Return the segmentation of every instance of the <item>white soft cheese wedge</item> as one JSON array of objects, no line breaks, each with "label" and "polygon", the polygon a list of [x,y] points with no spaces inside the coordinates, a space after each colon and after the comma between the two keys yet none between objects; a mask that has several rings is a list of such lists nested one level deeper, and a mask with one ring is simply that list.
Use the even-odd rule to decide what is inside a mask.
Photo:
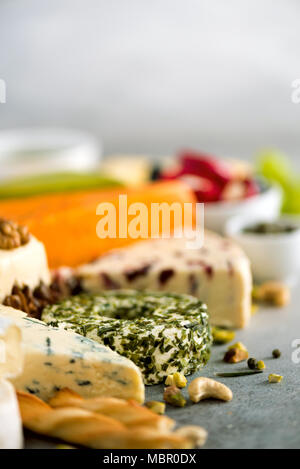
[{"label": "white soft cheese wedge", "polygon": [[24,368],[22,374],[10,380],[16,388],[32,393],[45,400],[49,399],[57,389],[68,387],[85,397],[104,396],[117,397],[127,399],[133,399],[142,403],[144,399],[144,386],[141,373],[137,367],[130,361],[107,348],[91,340],[74,333],[52,328],[41,322],[28,317],[24,313],[8,307],[0,306],[0,317],[10,317],[22,332],[24,360]]},{"label": "white soft cheese wedge", "polygon": [[15,391],[11,383],[4,378],[12,378],[21,373],[23,361],[21,343],[22,338],[20,329],[14,324],[13,320],[7,317],[4,318],[0,317],[0,449],[20,449],[23,445],[23,441],[22,424],[20,416],[18,404]]},{"label": "white soft cheese wedge", "polygon": [[22,340],[21,331],[19,327],[8,317],[0,317],[0,377],[5,377],[7,378],[16,376],[21,373],[23,367]]},{"label": "white soft cheese wedge", "polygon": [[95,294],[104,289],[126,288],[192,294],[208,305],[212,324],[238,328],[246,326],[251,316],[251,298],[252,280],[249,260],[240,248],[233,242],[211,232],[206,232],[203,247],[198,249],[187,249],[187,239],[167,239],[143,241],[122,249],[112,251],[92,263],[82,266],[76,272],[81,278],[84,289]]},{"label": "white soft cheese wedge", "polygon": [[21,286],[25,285],[33,289],[42,281],[46,284],[50,284],[50,275],[45,248],[43,244],[34,237],[32,235],[28,243],[15,249],[7,250],[0,249],[0,301],[3,301],[5,297],[11,293],[14,284]]},{"label": "white soft cheese wedge", "polygon": [[15,390],[12,384],[3,378],[0,378],[0,449],[21,449],[23,445],[23,440],[22,425]]}]

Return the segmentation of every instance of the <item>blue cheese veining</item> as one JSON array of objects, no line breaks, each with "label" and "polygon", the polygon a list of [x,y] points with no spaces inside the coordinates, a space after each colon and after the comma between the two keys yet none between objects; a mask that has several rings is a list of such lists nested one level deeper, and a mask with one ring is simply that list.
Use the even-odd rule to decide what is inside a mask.
[{"label": "blue cheese veining", "polygon": [[50,327],[43,323],[28,317],[23,313],[8,307],[0,306],[0,317],[10,317],[22,332],[24,360],[24,368],[22,373],[11,381],[17,389],[24,390],[46,400],[57,390],[66,386],[86,397],[103,396],[130,398],[140,402],[144,401],[144,387],[140,371],[133,363],[102,345],[80,335]]}]

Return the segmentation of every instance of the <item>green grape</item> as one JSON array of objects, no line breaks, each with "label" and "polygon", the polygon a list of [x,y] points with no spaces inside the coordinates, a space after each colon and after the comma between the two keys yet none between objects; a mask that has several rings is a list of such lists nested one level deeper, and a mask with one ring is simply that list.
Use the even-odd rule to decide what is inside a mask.
[{"label": "green grape", "polygon": [[280,185],[283,191],[283,205],[282,209],[283,213],[296,214],[300,214],[300,176],[295,171],[287,157],[281,153],[275,150],[265,150],[258,155],[257,164],[257,170],[259,174],[265,177],[268,181],[276,183]]}]

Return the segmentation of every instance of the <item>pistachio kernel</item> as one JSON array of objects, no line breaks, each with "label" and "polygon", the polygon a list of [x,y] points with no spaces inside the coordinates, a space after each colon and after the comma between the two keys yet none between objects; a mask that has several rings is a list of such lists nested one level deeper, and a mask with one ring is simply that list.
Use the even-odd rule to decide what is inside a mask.
[{"label": "pistachio kernel", "polygon": [[235,336],[235,332],[230,330],[220,328],[216,327],[213,327],[212,330],[213,340],[215,345],[220,345],[228,343],[234,340]]},{"label": "pistachio kernel", "polygon": [[165,385],[168,386],[174,386],[175,384],[174,375],[172,374],[173,375],[168,375],[165,381]]},{"label": "pistachio kernel", "polygon": [[187,380],[185,376],[181,373],[177,372],[175,372],[173,376],[174,380],[174,384],[179,388],[184,388],[187,384]]},{"label": "pistachio kernel", "polygon": [[256,368],[259,370],[262,370],[266,368],[264,361],[260,360],[257,362],[257,364]]},{"label": "pistachio kernel", "polygon": [[282,381],[283,377],[283,376],[276,374],[270,374],[268,378],[270,384],[271,383],[280,383]]},{"label": "pistachio kernel", "polygon": [[230,346],[229,346],[227,350],[233,349],[237,349],[242,350],[248,352],[246,347],[242,342],[238,342],[234,344]]},{"label": "pistachio kernel", "polygon": [[157,401],[149,401],[145,403],[145,405],[146,407],[153,412],[159,415],[163,415],[165,413],[165,409],[166,407],[165,403]]},{"label": "pistachio kernel", "polygon": [[237,348],[231,348],[225,353],[224,357],[224,361],[227,363],[239,363],[239,362],[247,360],[249,355],[247,350],[245,350]]},{"label": "pistachio kernel", "polygon": [[186,405],[186,401],[181,392],[176,386],[167,386],[169,387],[165,388],[163,397],[165,401],[166,402],[171,405],[177,407],[183,407]]}]

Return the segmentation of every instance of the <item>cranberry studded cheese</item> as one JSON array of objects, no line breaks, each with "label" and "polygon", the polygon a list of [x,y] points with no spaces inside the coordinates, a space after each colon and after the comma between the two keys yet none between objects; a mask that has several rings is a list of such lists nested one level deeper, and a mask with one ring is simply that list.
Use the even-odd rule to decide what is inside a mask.
[{"label": "cranberry studded cheese", "polygon": [[112,251],[93,262],[80,267],[77,272],[82,280],[82,285],[85,290],[92,293],[96,293],[102,290],[111,289],[127,288],[140,290],[161,291],[190,294],[195,296],[208,305],[212,324],[216,325],[241,328],[246,326],[251,316],[251,298],[252,280],[249,260],[240,248],[232,241],[210,232],[206,232],[203,247],[198,249],[187,249],[186,239],[166,239],[143,241],[122,249]]}]

